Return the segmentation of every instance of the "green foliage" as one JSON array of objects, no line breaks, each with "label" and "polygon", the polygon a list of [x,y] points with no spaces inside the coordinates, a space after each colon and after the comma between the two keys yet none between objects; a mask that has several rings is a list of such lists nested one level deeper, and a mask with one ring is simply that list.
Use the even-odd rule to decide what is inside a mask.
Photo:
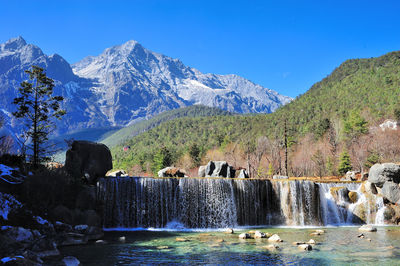
[{"label": "green foliage", "polygon": [[[276,137],[283,140],[284,121],[287,121],[288,135],[288,147],[304,134],[313,133],[318,138],[323,135],[332,125],[331,121],[340,120],[347,122],[347,129],[350,137],[365,133],[368,128],[367,122],[372,123],[381,118],[393,116],[394,110],[400,101],[400,52],[393,52],[377,58],[348,60],[338,67],[327,77],[313,85],[307,92],[271,114],[243,115],[215,115],[211,117],[183,117],[161,122],[154,127],[139,135],[125,139],[121,144],[112,148],[115,167],[128,169],[137,163],[143,167],[147,162],[153,162],[154,156],[163,145],[174,148],[173,162],[189,150],[191,144],[196,143],[201,151],[206,151],[212,148],[230,144],[227,142],[236,142],[245,147],[244,143],[256,143],[256,139],[261,136]],[[121,150],[124,144],[133,147],[128,153]],[[366,120],[359,114],[367,113]],[[334,164],[332,160],[332,172],[334,172]],[[341,134],[345,132],[337,132]]]},{"label": "green foliage", "polygon": [[330,120],[327,118],[325,118],[321,120],[320,121],[316,128],[314,132],[317,138],[318,138],[322,137],[325,133],[331,126]]},{"label": "green foliage", "polygon": [[345,120],[344,125],[344,132],[349,139],[352,139],[364,134],[368,133],[368,123],[364,118],[360,116],[359,112],[355,111],[352,111],[347,119]]},{"label": "green foliage", "polygon": [[400,107],[396,107],[398,108],[394,109],[394,116],[396,121],[400,122]]},{"label": "green foliage", "polygon": [[166,167],[171,166],[172,162],[172,156],[170,150],[168,150],[165,146],[158,150],[158,151],[154,156],[152,168],[153,173],[156,174],[157,174],[158,171]]},{"label": "green foliage", "polygon": [[200,164],[201,159],[200,154],[200,150],[197,144],[195,143],[193,143],[189,148],[189,154],[192,160],[195,167],[199,166]]},{"label": "green foliage", "polygon": [[207,116],[228,115],[232,115],[229,112],[216,108],[199,105],[194,105],[192,106],[186,107],[172,110],[164,112],[148,120],[138,122],[130,126],[121,129],[109,136],[106,136],[101,142],[105,144],[109,147],[112,147],[122,143],[127,140],[136,136],[153,128],[158,126],[163,123],[171,120],[183,117],[203,117]]},{"label": "green foliage", "polygon": [[48,160],[49,147],[42,145],[47,142],[49,134],[54,130],[55,126],[52,118],[59,119],[65,114],[65,110],[61,109],[60,104],[63,100],[63,97],[59,96],[52,96],[54,85],[54,81],[46,76],[44,69],[37,66],[32,66],[31,70],[24,71],[29,75],[30,82],[26,81],[22,82],[19,89],[19,97],[15,98],[13,103],[17,105],[17,111],[12,113],[15,117],[24,121],[26,128],[26,136],[32,140],[32,145],[29,147],[32,151],[32,161],[34,168],[37,168],[40,162]]},{"label": "green foliage", "polygon": [[268,168],[268,172],[267,173],[269,177],[272,177],[274,173],[274,169],[272,163],[269,163]]},{"label": "green foliage", "polygon": [[364,165],[365,165],[366,168],[370,168],[373,165],[380,162],[380,158],[379,154],[375,152],[371,152],[368,156]]},{"label": "green foliage", "polygon": [[344,150],[340,155],[339,161],[339,165],[338,170],[339,174],[344,175],[349,171],[352,169],[350,157],[347,151],[348,150]]}]

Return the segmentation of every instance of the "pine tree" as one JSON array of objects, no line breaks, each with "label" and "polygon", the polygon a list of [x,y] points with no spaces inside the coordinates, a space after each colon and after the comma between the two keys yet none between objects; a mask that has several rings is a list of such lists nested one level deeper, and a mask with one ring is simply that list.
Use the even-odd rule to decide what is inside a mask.
[{"label": "pine tree", "polygon": [[194,166],[199,166],[201,158],[200,157],[200,150],[197,144],[195,143],[193,143],[189,148],[189,154],[193,162]]},{"label": "pine tree", "polygon": [[40,163],[49,159],[49,147],[44,145],[48,140],[48,136],[55,128],[54,119],[60,119],[65,114],[65,110],[61,109],[60,104],[63,100],[63,96],[52,96],[54,85],[54,81],[46,76],[43,68],[36,66],[32,66],[30,70],[25,71],[29,76],[30,81],[23,81],[20,86],[19,91],[20,97],[15,98],[13,103],[17,105],[17,111],[12,113],[15,117],[23,120],[26,128],[26,134],[31,140],[31,145],[27,148],[32,150],[32,166],[36,169]]},{"label": "pine tree", "polygon": [[155,174],[160,170],[166,167],[171,165],[172,161],[172,156],[170,151],[164,146],[154,155],[154,156],[152,168],[153,173]]},{"label": "pine tree", "polygon": [[349,171],[352,169],[350,158],[349,154],[348,154],[347,150],[344,150],[341,154],[339,160],[339,165],[338,170],[339,174],[344,175]]}]

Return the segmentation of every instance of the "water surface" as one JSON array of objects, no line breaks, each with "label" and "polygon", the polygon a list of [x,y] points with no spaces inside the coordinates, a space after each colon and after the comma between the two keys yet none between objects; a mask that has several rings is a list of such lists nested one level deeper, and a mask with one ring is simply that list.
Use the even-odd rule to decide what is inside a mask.
[{"label": "water surface", "polygon": [[[284,242],[278,243],[279,251],[270,252],[263,247],[271,243],[264,239],[239,240],[238,234],[256,229],[237,229],[234,234],[226,234],[220,230],[180,231],[145,230],[129,231],[116,231],[106,232],[104,239],[108,244],[92,244],[81,246],[66,247],[61,250],[64,255],[71,255],[76,257],[85,265],[125,265],[148,264],[246,264],[301,265],[400,265],[400,227],[378,227],[378,232],[364,233],[365,238],[359,238],[358,227],[329,227],[324,229],[326,233],[319,236],[310,235],[316,228],[257,228],[261,231],[278,234]],[[305,252],[298,249],[292,242],[307,242],[312,238],[317,242],[312,251]],[[121,236],[125,237],[125,244],[118,241]]]}]

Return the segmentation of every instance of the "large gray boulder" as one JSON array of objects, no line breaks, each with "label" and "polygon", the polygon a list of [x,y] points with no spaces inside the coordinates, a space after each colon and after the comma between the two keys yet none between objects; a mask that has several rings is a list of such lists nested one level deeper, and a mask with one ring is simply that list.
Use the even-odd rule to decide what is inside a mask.
[{"label": "large gray boulder", "polygon": [[71,146],[71,148],[67,151],[66,156],[65,167],[67,171],[75,177],[80,178],[84,178],[90,184],[95,184],[100,177],[104,177],[107,172],[112,168],[112,158],[111,153],[108,147],[104,144],[86,141],[74,141]]},{"label": "large gray boulder", "polygon": [[198,177],[205,177],[206,175],[206,166],[202,165],[204,166],[200,166],[198,170]]},{"label": "large gray boulder", "polygon": [[390,182],[384,182],[381,192],[382,196],[388,200],[393,203],[396,203],[400,201],[400,188],[398,184],[393,182],[388,181]]},{"label": "large gray boulder", "polygon": [[235,176],[235,171],[231,165],[230,167],[226,161],[211,161],[206,165],[205,172],[205,176],[208,177],[221,177],[234,178]]},{"label": "large gray boulder", "polygon": [[396,183],[400,183],[400,165],[399,165],[392,163],[385,163],[381,164],[376,164],[372,166],[369,172],[369,174],[368,181],[376,185],[377,187],[382,188],[385,182],[390,181]]}]

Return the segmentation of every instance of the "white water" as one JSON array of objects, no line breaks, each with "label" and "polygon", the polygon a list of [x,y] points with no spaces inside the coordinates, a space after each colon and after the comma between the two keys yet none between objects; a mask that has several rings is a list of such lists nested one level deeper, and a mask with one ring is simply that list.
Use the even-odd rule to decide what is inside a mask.
[{"label": "white water", "polygon": [[[176,179],[131,178],[111,178],[100,181],[98,187],[98,200],[104,204],[104,213],[103,220],[105,228],[162,228],[170,230],[182,230],[189,228],[203,229],[208,228],[219,228],[249,226],[334,226],[353,225],[355,221],[361,221],[357,215],[365,216],[365,222],[379,225],[384,223],[383,215],[384,207],[382,198],[376,197],[368,200],[360,191],[360,184],[351,184],[317,183],[306,181],[272,182],[268,180],[226,179],[207,178],[203,179],[186,178]],[[331,187],[345,187],[350,191],[357,191],[359,200],[351,205],[348,201],[346,192],[341,191],[335,200],[331,193]],[[360,214],[353,215],[361,206],[365,212]]]}]

